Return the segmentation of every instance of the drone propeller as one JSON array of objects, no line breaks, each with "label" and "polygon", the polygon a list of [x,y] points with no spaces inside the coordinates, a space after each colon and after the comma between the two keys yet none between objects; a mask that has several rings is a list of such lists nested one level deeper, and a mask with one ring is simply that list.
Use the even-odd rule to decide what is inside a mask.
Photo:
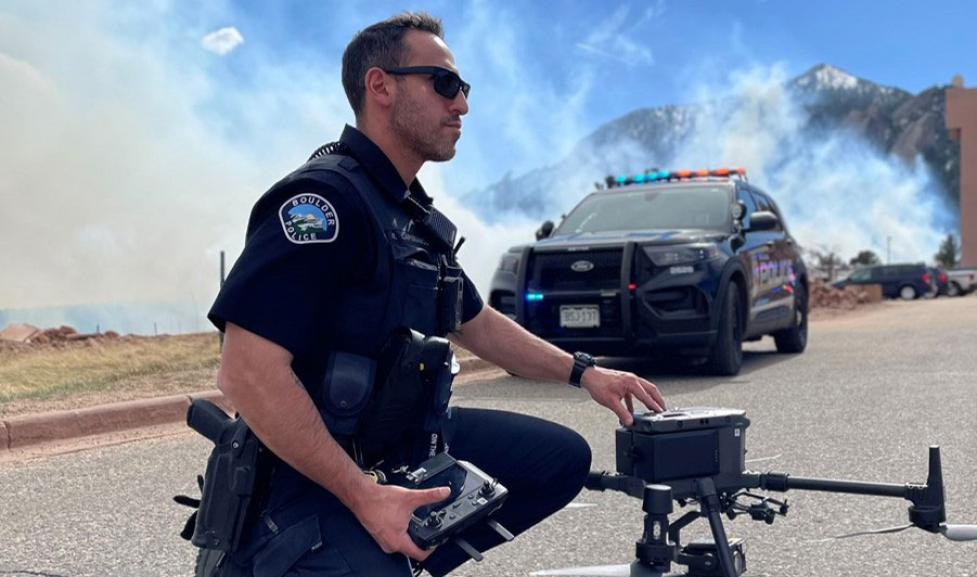
[{"label": "drone propeller", "polygon": [[819,541],[823,542],[850,538],[859,536],[896,533],[914,527],[913,523],[904,525],[873,530],[862,531],[839,535],[819,540]]},{"label": "drone propeller", "polygon": [[750,459],[745,460],[745,463],[754,463],[779,459],[783,455],[781,454],[771,456],[767,457],[761,457]]},{"label": "drone propeller", "polygon": [[[954,541],[966,541],[977,540],[977,525],[941,524],[939,527],[939,533],[948,539]],[[914,527],[913,523],[905,525],[875,530],[857,532],[836,536],[821,540],[821,542],[867,535],[888,534],[896,533]]]},{"label": "drone propeller", "polygon": [[940,524],[940,533],[949,540],[956,541],[966,541],[977,540],[977,525],[947,524]]},{"label": "drone propeller", "polygon": [[621,564],[619,565],[611,565],[569,568],[563,569],[537,571],[530,574],[533,576],[555,576],[578,577],[630,577],[631,573],[631,565],[627,564]]}]

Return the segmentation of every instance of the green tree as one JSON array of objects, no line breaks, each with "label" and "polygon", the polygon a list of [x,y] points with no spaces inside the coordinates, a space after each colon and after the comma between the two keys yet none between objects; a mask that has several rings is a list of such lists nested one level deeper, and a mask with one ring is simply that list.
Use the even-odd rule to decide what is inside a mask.
[{"label": "green tree", "polygon": [[854,258],[850,259],[849,264],[853,266],[867,266],[881,264],[880,258],[872,250],[861,250]]},{"label": "green tree", "polygon": [[934,256],[935,262],[944,268],[953,268],[958,264],[959,254],[959,248],[954,236],[950,233],[941,243],[938,251]]}]

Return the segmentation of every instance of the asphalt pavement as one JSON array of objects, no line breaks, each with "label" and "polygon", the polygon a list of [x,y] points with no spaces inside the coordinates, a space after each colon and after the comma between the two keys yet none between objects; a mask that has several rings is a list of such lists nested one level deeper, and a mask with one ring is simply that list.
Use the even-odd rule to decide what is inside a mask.
[{"label": "asphalt pavement", "polygon": [[[949,522],[977,524],[977,297],[909,302],[889,302],[842,317],[812,323],[809,349],[802,355],[778,355],[769,339],[749,345],[742,373],[734,379],[699,376],[695,367],[614,359],[604,363],[638,372],[658,384],[672,407],[719,406],[745,409],[752,423],[747,432],[748,459],[752,470],[786,472],[799,476],[898,483],[925,482],[927,447],[941,445]],[[188,510],[170,501],[173,494],[196,494],[195,477],[203,468],[210,443],[178,428],[168,428],[154,438],[0,462],[0,576],[159,577],[191,576],[195,550],[178,536]],[[907,502],[898,499],[791,492],[786,494],[792,509],[771,526],[741,518],[726,524],[728,534],[746,538],[748,575],[781,577],[824,576],[977,577],[977,543],[954,543],[920,531],[825,542],[830,535],[907,523]],[[488,553],[484,562],[466,564],[454,574],[471,577],[523,576],[539,570],[627,562],[634,557],[634,542],[642,533],[640,501],[618,494],[583,492],[573,504],[508,545]],[[583,434],[594,448],[594,469],[613,469],[615,416],[577,389],[507,377],[457,387],[454,404],[526,412],[568,425]],[[682,534],[686,539],[709,534],[706,522],[698,521]]]}]

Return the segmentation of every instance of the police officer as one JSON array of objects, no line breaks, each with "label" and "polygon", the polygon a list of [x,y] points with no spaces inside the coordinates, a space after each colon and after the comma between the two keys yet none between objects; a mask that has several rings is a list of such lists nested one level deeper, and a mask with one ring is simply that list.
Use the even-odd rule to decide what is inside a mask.
[{"label": "police officer", "polygon": [[[356,117],[356,128],[346,126],[339,141],[321,148],[314,159],[272,187],[256,204],[250,216],[245,247],[208,316],[225,335],[218,386],[278,460],[260,515],[246,530],[240,547],[225,560],[225,574],[277,577],[288,575],[410,576],[409,558],[422,562],[431,575],[445,575],[469,557],[452,543],[430,551],[418,549],[406,532],[412,510],[448,497],[447,488],[413,491],[371,481],[323,423],[321,386],[328,352],[339,350],[376,358],[392,330],[405,325],[427,335],[444,335],[479,356],[526,378],[575,383],[630,425],[635,397],[652,410],[663,410],[664,400],[654,385],[634,375],[597,367],[586,354],[569,355],[537,338],[486,305],[453,257],[452,225],[438,213],[415,176],[424,162],[451,160],[468,106],[469,86],[460,77],[438,20],[424,13],[404,13],[358,32],[343,54],[342,82]],[[454,408],[444,431],[453,457],[473,462],[510,489],[510,497],[494,518],[516,535],[563,507],[580,491],[590,466],[590,448],[575,431],[528,416],[489,410]],[[464,537],[482,552],[502,541],[493,531],[475,528]]]}]

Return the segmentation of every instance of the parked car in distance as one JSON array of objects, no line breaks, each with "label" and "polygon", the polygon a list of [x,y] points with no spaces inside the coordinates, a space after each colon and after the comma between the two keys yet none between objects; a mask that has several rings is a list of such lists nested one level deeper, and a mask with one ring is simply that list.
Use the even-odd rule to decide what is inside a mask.
[{"label": "parked car in distance", "polygon": [[938,267],[927,267],[931,278],[931,285],[933,286],[933,290],[925,296],[932,298],[939,296],[947,296],[949,292],[949,278],[945,270]]},{"label": "parked car in distance", "polygon": [[900,298],[906,300],[913,300],[936,290],[936,285],[926,265],[922,263],[908,264],[878,265],[865,267],[856,270],[846,278],[833,282],[832,286],[839,288],[850,285],[856,285],[877,284],[881,286],[883,296],[887,298]]},{"label": "parked car in distance", "polygon": [[969,294],[977,290],[977,268],[959,268],[948,270],[947,274],[949,278],[948,296],[961,296]]}]

